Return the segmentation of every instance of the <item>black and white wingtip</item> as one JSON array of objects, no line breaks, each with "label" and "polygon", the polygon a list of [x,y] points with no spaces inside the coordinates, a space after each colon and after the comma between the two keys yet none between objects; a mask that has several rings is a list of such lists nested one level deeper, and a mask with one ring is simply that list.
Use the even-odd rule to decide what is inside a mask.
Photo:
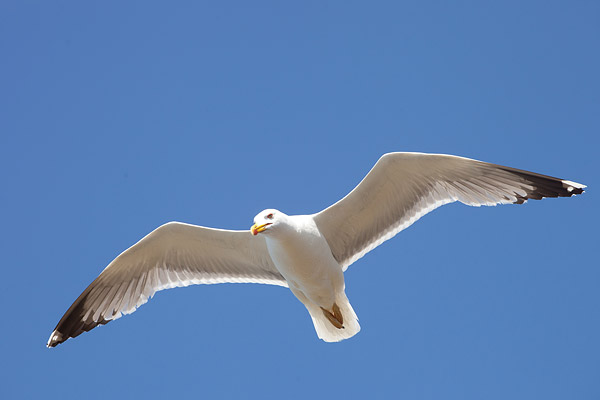
[{"label": "black and white wingtip", "polygon": [[525,189],[526,195],[522,196],[517,195],[517,200],[514,204],[521,204],[530,199],[538,200],[544,198],[569,197],[583,193],[586,186],[582,184],[549,176],[507,167],[500,167],[500,169],[520,177],[526,185],[533,187],[530,189]]},{"label": "black and white wingtip", "polygon": [[50,337],[46,345],[49,349],[56,346],[64,341],[63,336],[59,331],[55,330],[54,330],[50,336]]},{"label": "black and white wingtip", "polygon": [[584,192],[585,191],[584,189],[588,186],[571,181],[565,180],[561,182],[563,183],[563,187],[566,189],[569,194],[568,196],[570,196],[580,194]]}]

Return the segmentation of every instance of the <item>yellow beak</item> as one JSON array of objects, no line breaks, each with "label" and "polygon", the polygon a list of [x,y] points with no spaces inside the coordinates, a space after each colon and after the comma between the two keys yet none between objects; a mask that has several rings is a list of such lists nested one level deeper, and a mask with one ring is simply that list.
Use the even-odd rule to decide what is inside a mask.
[{"label": "yellow beak", "polygon": [[265,231],[267,226],[272,224],[270,223],[264,223],[266,224],[258,225],[254,224],[250,229],[252,234],[255,235],[256,235],[261,232]]}]

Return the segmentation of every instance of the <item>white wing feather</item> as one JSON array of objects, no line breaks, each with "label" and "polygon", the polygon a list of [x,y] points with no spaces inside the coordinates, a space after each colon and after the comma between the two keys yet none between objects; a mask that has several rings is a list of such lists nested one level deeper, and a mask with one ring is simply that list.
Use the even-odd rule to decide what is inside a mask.
[{"label": "white wing feather", "polygon": [[264,238],[260,236],[254,237],[247,231],[235,231],[214,229],[174,222],[170,222],[156,229],[113,260],[79,297],[64,315],[51,335],[47,345],[53,347],[69,338],[74,337],[99,325],[133,312],[140,306],[147,302],[157,291],[194,284],[235,283],[259,283],[277,285],[287,287],[287,283],[277,270],[269,256]]},{"label": "white wing feather", "polygon": [[491,205],[513,203],[521,204],[528,199],[540,199],[544,197],[566,197],[582,193],[585,186],[577,183],[535,173],[450,155],[415,153],[388,153],[381,157],[373,168],[354,190],[338,202],[313,216],[320,231],[326,239],[336,260],[342,265],[344,271],[354,262],[376,247],[411,225],[424,215],[445,204],[458,201],[471,206]]}]

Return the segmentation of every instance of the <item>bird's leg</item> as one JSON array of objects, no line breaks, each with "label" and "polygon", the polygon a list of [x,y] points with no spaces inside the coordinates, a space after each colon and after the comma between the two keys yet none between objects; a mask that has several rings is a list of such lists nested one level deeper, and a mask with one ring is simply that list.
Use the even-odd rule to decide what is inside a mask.
[{"label": "bird's leg", "polygon": [[333,313],[332,312],[321,307],[323,313],[330,322],[338,329],[344,329],[343,322],[343,317],[338,305],[335,302],[332,307]]}]

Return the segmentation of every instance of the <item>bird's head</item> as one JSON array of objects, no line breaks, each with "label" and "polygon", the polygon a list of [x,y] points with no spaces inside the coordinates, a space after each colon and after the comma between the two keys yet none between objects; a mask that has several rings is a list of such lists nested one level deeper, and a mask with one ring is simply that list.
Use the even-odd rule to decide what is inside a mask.
[{"label": "bird's head", "polygon": [[275,209],[267,209],[262,211],[254,217],[254,225],[249,229],[253,235],[257,235],[259,233],[266,232],[270,231],[278,226],[282,222],[285,217],[285,214]]}]

